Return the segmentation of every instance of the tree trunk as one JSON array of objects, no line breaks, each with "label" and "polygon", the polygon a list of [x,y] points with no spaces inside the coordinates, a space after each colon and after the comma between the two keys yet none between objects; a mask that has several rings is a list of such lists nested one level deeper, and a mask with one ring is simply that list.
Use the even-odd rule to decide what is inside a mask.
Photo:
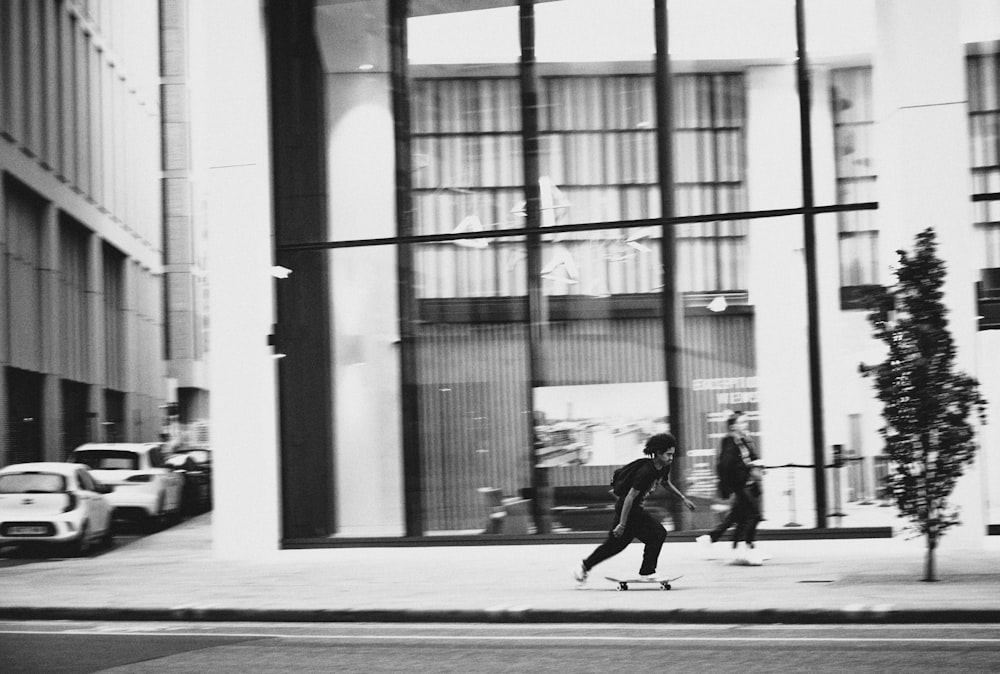
[{"label": "tree trunk", "polygon": [[935,553],[937,545],[937,536],[932,533],[927,533],[927,543],[925,559],[925,574],[922,580],[925,582],[936,582]]}]

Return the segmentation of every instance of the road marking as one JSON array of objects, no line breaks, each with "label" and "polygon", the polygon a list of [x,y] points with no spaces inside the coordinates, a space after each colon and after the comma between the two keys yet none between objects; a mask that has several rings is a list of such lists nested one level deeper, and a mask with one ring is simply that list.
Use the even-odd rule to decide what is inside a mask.
[{"label": "road marking", "polygon": [[569,635],[440,635],[381,634],[375,635],[340,634],[289,634],[257,632],[193,632],[125,629],[116,631],[103,628],[99,629],[33,630],[0,630],[0,634],[88,635],[211,637],[318,640],[369,640],[373,641],[400,640],[425,641],[538,641],[602,641],[638,643],[687,642],[753,642],[834,643],[838,642],[869,643],[1000,643],[1000,638],[956,638],[934,637],[923,638],[899,637],[758,637],[748,636],[615,636]]}]

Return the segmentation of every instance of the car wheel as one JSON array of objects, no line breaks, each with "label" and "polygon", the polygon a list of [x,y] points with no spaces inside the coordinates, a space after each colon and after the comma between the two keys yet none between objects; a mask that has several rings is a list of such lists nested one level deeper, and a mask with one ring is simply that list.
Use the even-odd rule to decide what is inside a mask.
[{"label": "car wheel", "polygon": [[87,557],[91,550],[90,530],[86,522],[82,525],[79,537],[71,543],[71,555],[79,557]]},{"label": "car wheel", "polygon": [[101,547],[106,550],[111,548],[113,545],[114,534],[111,520],[109,520],[105,532],[101,538]]},{"label": "car wheel", "polygon": [[160,491],[156,506],[155,511],[150,513],[146,522],[146,528],[149,533],[154,533],[164,529],[166,522],[166,514],[164,510],[165,502],[165,495]]}]

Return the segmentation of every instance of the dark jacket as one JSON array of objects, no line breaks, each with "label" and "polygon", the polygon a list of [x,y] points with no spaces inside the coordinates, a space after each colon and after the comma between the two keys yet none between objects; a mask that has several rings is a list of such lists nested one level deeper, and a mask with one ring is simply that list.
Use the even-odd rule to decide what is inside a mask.
[{"label": "dark jacket", "polygon": [[749,454],[749,461],[744,460],[740,447],[737,443],[737,439],[731,434],[727,434],[722,441],[716,468],[719,481],[719,493],[722,498],[728,498],[736,491],[746,486],[751,477],[752,469],[748,462],[757,460],[758,456],[752,441],[747,437],[740,438],[739,441],[744,444]]}]

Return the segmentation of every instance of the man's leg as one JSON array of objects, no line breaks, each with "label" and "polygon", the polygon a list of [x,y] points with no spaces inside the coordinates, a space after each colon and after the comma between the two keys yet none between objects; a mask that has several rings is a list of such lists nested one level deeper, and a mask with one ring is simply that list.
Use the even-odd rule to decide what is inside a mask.
[{"label": "man's leg", "polygon": [[[621,537],[616,537],[611,531],[603,543],[598,546],[583,562],[584,570],[588,572],[594,567],[600,563],[616,555],[621,552],[630,544],[635,535],[630,531],[631,527],[631,522]],[[617,518],[615,522],[617,525]]]},{"label": "man's leg", "polygon": [[746,503],[746,527],[743,540],[747,543],[748,547],[753,547],[755,540],[757,527],[761,519],[761,500],[758,493],[748,493]]},{"label": "man's leg", "polygon": [[735,505],[731,505],[722,522],[713,529],[709,534],[712,543],[718,542],[729,528],[734,524],[736,520]]},{"label": "man's leg", "polygon": [[733,538],[733,543],[734,549],[740,543],[744,542],[747,532],[751,510],[750,506],[748,502],[748,497],[744,490],[740,490],[736,492],[736,500],[732,512],[734,516],[735,524],[735,528]]},{"label": "man's leg", "polygon": [[642,563],[639,571],[640,575],[650,575],[656,572],[658,559],[666,537],[666,531],[662,525],[647,512],[643,510],[630,517],[629,526],[637,539],[644,543],[644,549]]}]

